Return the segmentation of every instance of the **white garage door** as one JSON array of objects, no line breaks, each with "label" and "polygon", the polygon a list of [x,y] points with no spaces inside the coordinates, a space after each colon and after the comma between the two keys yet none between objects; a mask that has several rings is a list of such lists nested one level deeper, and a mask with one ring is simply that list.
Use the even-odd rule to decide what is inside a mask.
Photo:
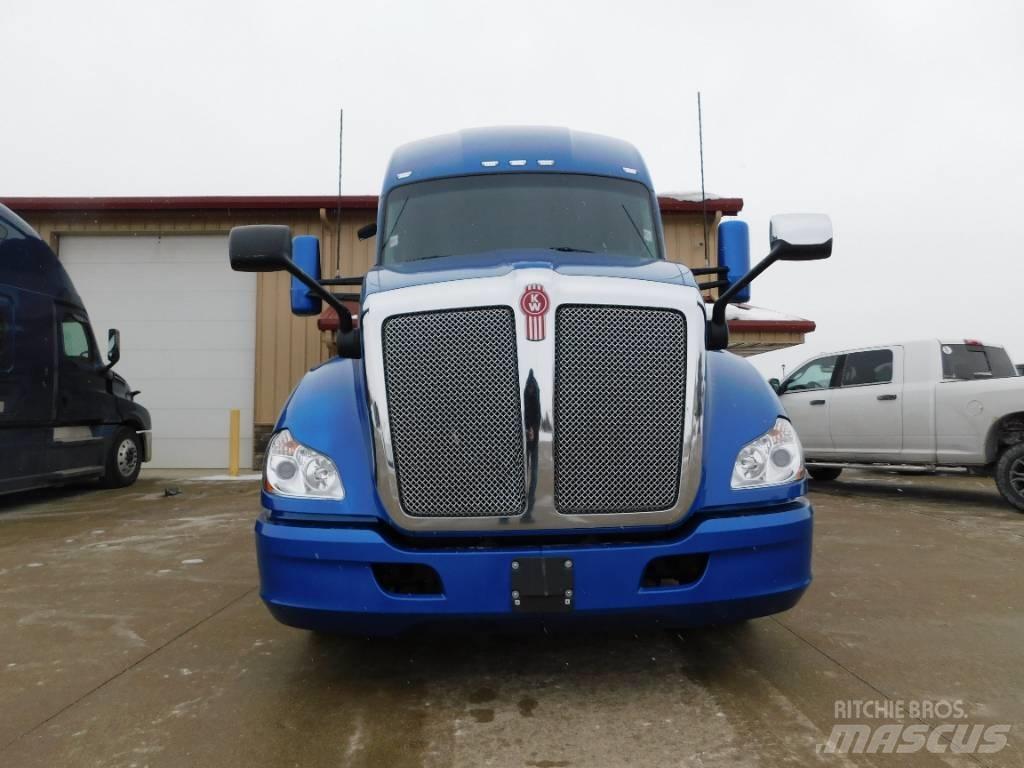
[{"label": "white garage door", "polygon": [[232,272],[228,263],[226,236],[132,236],[110,237],[68,236],[60,238],[60,256],[87,308],[101,350],[105,356],[107,328],[120,329],[122,357],[116,368],[132,389],[142,390],[138,399],[152,414],[154,446],[152,468],[220,468],[228,466],[230,409],[241,410],[241,467],[252,466],[255,348],[256,274]]}]

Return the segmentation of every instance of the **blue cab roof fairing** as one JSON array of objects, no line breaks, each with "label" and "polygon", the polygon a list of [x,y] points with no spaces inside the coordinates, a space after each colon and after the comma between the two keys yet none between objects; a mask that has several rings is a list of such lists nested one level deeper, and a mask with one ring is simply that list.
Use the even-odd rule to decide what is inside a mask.
[{"label": "blue cab roof fairing", "polygon": [[554,127],[489,127],[465,130],[416,141],[398,147],[392,155],[385,177],[381,195],[382,204],[390,190],[397,186],[435,178],[507,172],[559,172],[609,176],[639,181],[653,191],[651,179],[640,153],[628,142],[595,134]]},{"label": "blue cab roof fairing", "polygon": [[697,288],[691,272],[685,266],[662,259],[642,260],[606,254],[587,254],[554,252],[547,250],[504,249],[480,254],[452,256],[434,259],[413,261],[390,265],[377,265],[368,272],[364,285],[364,299],[372,294],[414,286],[470,279],[502,276],[516,269],[537,268],[550,269],[563,275],[628,278]]}]

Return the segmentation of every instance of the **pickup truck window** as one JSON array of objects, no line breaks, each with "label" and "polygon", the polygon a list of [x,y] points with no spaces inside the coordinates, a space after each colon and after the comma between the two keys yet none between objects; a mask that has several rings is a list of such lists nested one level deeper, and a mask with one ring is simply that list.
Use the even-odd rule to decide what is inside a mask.
[{"label": "pickup truck window", "polygon": [[795,372],[785,381],[780,390],[779,394],[806,390],[825,389],[830,387],[837,360],[836,354],[811,361],[803,366]]},{"label": "pickup truck window", "polygon": [[488,174],[426,181],[397,187],[388,195],[380,243],[383,264],[509,249],[548,249],[567,252],[602,253],[647,260],[661,257],[652,197],[648,189],[638,182],[607,177],[544,172]]},{"label": "pickup truck window", "polygon": [[971,380],[1012,377],[1017,375],[1015,368],[1004,348],[970,344],[946,344],[941,347],[943,378],[949,380]]},{"label": "pickup truck window", "polygon": [[845,356],[841,377],[841,387],[861,385],[891,383],[893,374],[893,352],[889,349],[883,349],[851,353]]}]

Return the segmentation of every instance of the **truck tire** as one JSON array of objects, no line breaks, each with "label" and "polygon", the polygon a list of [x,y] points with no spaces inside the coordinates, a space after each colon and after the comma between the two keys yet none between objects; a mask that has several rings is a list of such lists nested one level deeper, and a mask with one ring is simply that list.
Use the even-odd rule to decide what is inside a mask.
[{"label": "truck tire", "polygon": [[995,478],[997,489],[1006,500],[1019,511],[1024,512],[1024,443],[1019,443],[1008,448],[1000,455],[995,468]]},{"label": "truck tire", "polygon": [[107,449],[105,471],[102,481],[104,487],[113,488],[126,487],[133,484],[137,479],[141,470],[142,458],[142,450],[141,441],[137,433],[129,427],[121,427],[115,433]]},{"label": "truck tire", "polygon": [[808,466],[807,470],[811,478],[816,481],[832,481],[837,479],[842,472],[842,468],[834,467],[812,467]]}]

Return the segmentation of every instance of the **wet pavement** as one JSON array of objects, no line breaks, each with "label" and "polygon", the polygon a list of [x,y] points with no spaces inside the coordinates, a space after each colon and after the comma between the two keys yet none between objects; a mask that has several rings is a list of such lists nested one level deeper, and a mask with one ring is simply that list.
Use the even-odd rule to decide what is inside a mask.
[{"label": "wet pavement", "polygon": [[[0,766],[479,766],[876,765],[1024,765],[1024,516],[1004,505],[988,479],[846,473],[838,482],[816,485],[815,584],[792,612],[734,627],[677,632],[629,628],[572,634],[448,635],[373,641],[321,637],[275,624],[258,599],[251,530],[257,499],[255,482],[145,479],[121,491],[71,489],[0,498]],[[996,753],[836,755],[821,751],[836,723],[1010,725],[1007,746]],[[889,703],[960,702],[962,718],[928,712],[896,719],[837,720],[836,701]],[[165,497],[168,484],[182,493]]]}]

